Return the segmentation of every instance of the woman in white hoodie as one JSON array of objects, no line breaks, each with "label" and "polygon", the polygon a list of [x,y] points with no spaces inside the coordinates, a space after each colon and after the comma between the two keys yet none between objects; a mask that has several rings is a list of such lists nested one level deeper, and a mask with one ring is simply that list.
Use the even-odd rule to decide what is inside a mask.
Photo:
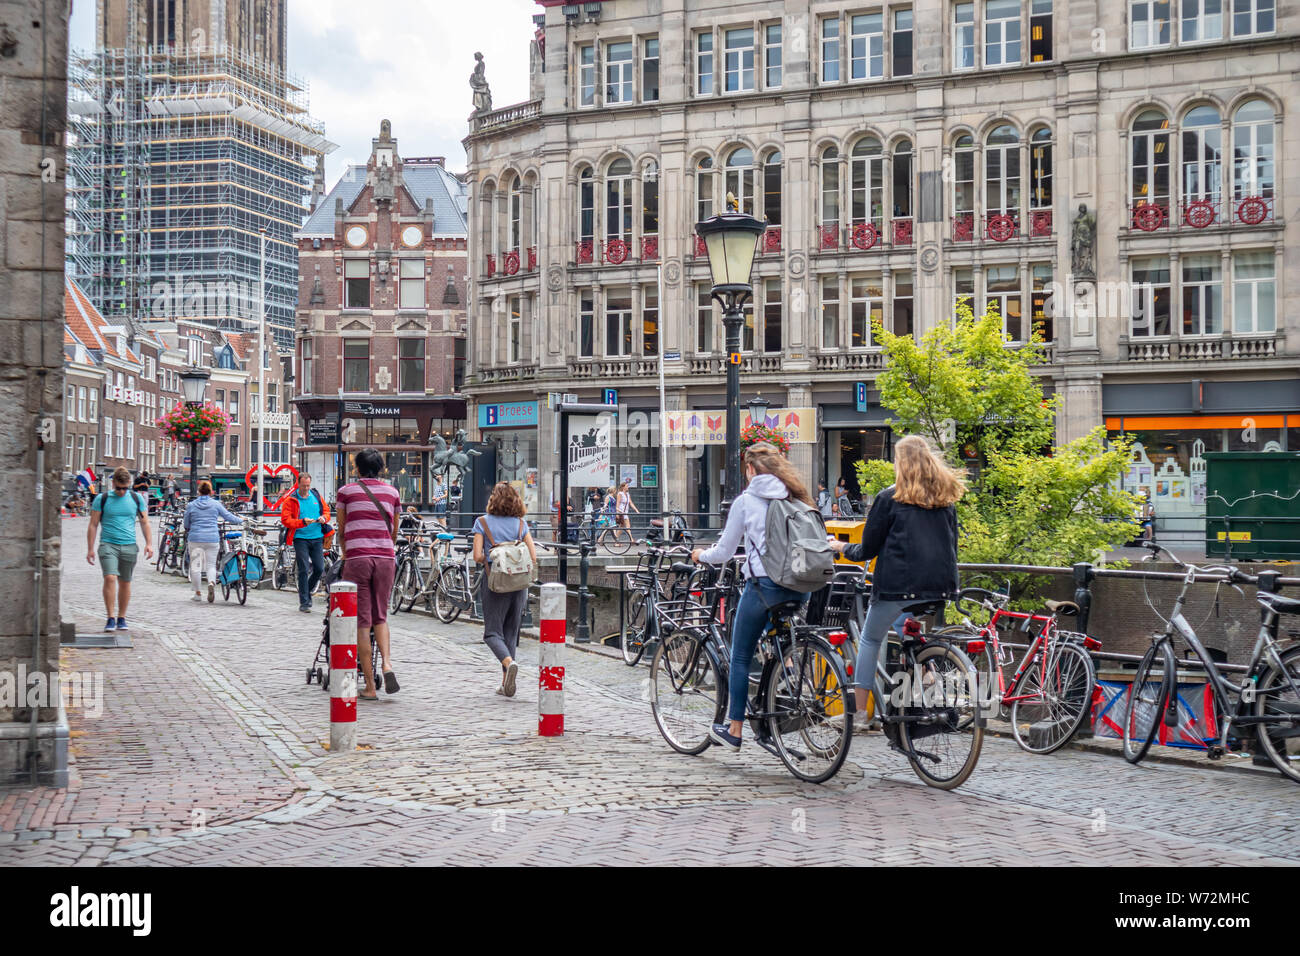
[{"label": "woman in white hoodie", "polygon": [[736,609],[732,637],[728,701],[728,724],[712,724],[710,740],[739,749],[749,687],[748,676],[757,643],[767,625],[771,607],[793,601],[802,601],[807,595],[778,585],[771,580],[763,566],[761,555],[765,552],[767,510],[770,500],[792,497],[812,507],[813,503],[805,486],[790,463],[774,445],[765,442],[750,446],[742,455],[748,486],[732,505],[722,535],[711,549],[693,551],[692,561],[719,565],[732,557],[743,540],[746,550],[743,568],[746,584]]}]

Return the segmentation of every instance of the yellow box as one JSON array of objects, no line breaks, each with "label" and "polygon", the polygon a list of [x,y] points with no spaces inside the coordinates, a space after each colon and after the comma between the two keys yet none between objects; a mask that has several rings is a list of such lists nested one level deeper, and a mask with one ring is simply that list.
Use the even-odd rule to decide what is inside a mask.
[{"label": "yellow box", "polygon": [[[840,540],[852,544],[861,542],[866,522],[862,519],[845,520],[839,519],[830,519],[825,522],[828,533]],[[862,563],[849,561],[841,555],[836,555],[835,564],[851,567],[862,568]]]}]

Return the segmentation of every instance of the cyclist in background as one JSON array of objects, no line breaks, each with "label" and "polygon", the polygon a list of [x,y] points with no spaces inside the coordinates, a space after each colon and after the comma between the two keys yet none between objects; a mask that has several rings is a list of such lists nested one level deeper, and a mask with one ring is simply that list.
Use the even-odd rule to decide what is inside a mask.
[{"label": "cyclist in background", "polygon": [[629,508],[639,514],[639,510],[632,501],[629,490],[629,483],[625,481],[618,486],[616,497],[616,521],[618,526],[630,530],[630,517],[628,512]]},{"label": "cyclist in background", "polygon": [[962,476],[941,460],[923,437],[914,435],[903,438],[895,447],[895,484],[879,492],[868,515],[861,544],[848,544],[831,536],[828,544],[850,561],[866,563],[879,556],[872,582],[870,603],[863,628],[854,672],[858,683],[855,691],[859,713],[864,713],[884,641],[891,625],[909,606],[947,598],[958,591],[956,502],[966,492]]},{"label": "cyclist in background", "polygon": [[718,565],[730,559],[744,540],[746,557],[742,567],[746,582],[736,613],[733,629],[729,676],[728,724],[712,724],[708,737],[715,742],[739,750],[749,687],[749,671],[758,641],[768,623],[770,609],[780,604],[803,599],[805,594],[781,586],[772,581],[762,563],[766,542],[767,507],[771,500],[792,497],[812,507],[813,500],[791,464],[773,444],[762,442],[750,446],[742,455],[748,486],[731,506],[722,534],[712,548],[692,551],[692,562]]}]

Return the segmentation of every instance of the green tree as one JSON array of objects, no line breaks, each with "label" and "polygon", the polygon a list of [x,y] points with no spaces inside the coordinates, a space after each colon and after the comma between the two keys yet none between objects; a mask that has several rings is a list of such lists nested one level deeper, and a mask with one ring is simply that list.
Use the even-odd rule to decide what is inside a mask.
[{"label": "green tree", "polygon": [[[1103,428],[1062,446],[1053,446],[1059,397],[1047,397],[1032,367],[1044,361],[1044,346],[1038,338],[1018,347],[1010,344],[995,306],[977,320],[968,306],[961,304],[954,325],[934,327],[917,342],[910,336],[897,336],[877,327],[876,334],[886,356],[885,370],[877,381],[882,405],[891,412],[890,426],[898,433],[923,435],[932,441],[951,465],[975,464],[968,472],[968,492],[959,504],[959,559],[964,563],[1067,566],[1121,545],[1136,536],[1135,499],[1118,488],[1118,478],[1129,468],[1129,448],[1120,442],[1108,449]],[[865,461],[857,466],[863,492],[874,494],[894,480],[891,464]],[[1028,597],[1039,583],[1017,575],[1011,578],[1018,597]]]}]

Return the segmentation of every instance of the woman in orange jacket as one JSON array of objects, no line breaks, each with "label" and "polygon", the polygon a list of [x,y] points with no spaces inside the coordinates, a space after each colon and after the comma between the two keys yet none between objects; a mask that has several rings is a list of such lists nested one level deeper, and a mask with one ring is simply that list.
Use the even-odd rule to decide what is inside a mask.
[{"label": "woman in orange jacket", "polygon": [[281,522],[288,530],[286,546],[292,545],[295,550],[300,611],[308,614],[311,610],[311,596],[324,571],[324,546],[327,534],[332,535],[333,529],[329,527],[330,510],[320,493],[312,489],[310,475],[304,472],[299,475],[297,488],[284,498],[281,507]]}]

